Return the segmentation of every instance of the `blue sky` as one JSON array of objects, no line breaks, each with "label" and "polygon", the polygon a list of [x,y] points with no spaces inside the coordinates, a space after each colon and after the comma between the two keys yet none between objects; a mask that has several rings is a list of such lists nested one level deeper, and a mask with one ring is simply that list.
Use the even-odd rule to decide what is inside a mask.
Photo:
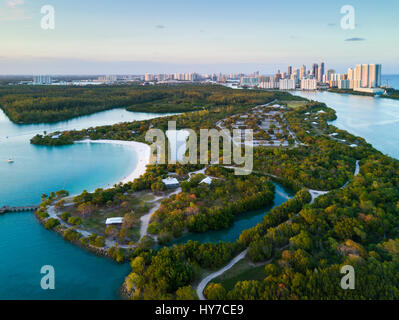
[{"label": "blue sky", "polygon": [[[325,61],[326,67],[342,71],[357,63],[383,63],[383,73],[399,73],[399,44],[397,40],[399,28],[399,0],[370,1],[366,0],[341,1],[289,0],[282,1],[254,0],[241,1],[209,0],[196,1],[188,0],[148,0],[144,1],[126,0],[67,0],[0,0],[0,74],[20,74],[43,73],[61,74],[82,73],[125,73],[198,71],[203,72],[248,72],[259,70],[264,73],[274,73],[278,68],[285,70],[288,65],[298,66],[315,62]],[[352,5],[355,9],[356,26],[354,30],[343,30],[340,26],[342,5]],[[48,4],[55,8],[55,30],[41,30],[41,6]]]}]

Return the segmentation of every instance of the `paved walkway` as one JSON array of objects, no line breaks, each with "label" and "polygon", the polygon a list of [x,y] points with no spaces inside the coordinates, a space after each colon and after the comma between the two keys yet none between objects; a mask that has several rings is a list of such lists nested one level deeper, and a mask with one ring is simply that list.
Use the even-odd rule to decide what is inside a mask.
[{"label": "paved walkway", "polygon": [[203,295],[203,291],[209,282],[213,279],[224,273],[226,271],[230,269],[239,261],[245,258],[248,249],[246,249],[228,263],[226,266],[219,270],[210,274],[201,281],[197,287],[196,291],[198,296],[200,300],[206,300],[205,296]]}]

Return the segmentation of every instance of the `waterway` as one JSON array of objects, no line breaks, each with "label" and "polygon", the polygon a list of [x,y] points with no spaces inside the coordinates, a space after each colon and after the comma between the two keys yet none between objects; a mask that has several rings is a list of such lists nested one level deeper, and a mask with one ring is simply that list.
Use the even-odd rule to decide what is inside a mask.
[{"label": "waterway", "polygon": [[[35,204],[39,202],[41,194],[64,188],[76,194],[84,189],[91,190],[100,186],[106,186],[118,181],[133,169],[137,162],[137,157],[131,151],[119,146],[95,144],[91,145],[78,144],[71,146],[52,148],[33,146],[29,144],[29,138],[38,133],[70,129],[79,129],[125,121],[149,119],[160,115],[145,113],[132,113],[122,109],[115,109],[54,124],[24,125],[13,124],[0,110],[0,204],[15,205]],[[118,289],[129,270],[129,265],[118,265],[109,260],[92,255],[70,244],[54,233],[46,230],[36,221],[32,213],[0,215],[0,299],[119,299]],[[395,138],[399,128],[399,101],[386,99],[321,92],[295,92],[307,98],[324,102],[330,107],[336,110],[338,119],[332,123],[340,128],[364,138],[377,149],[399,159],[399,141]],[[230,228],[201,234],[187,234],[174,243],[183,243],[191,239],[203,242],[235,241],[241,232],[259,223],[270,208],[260,210],[240,215]],[[54,265],[56,274],[56,290],[46,292],[40,288],[40,268],[44,265]],[[275,206],[287,201],[287,196],[293,195],[276,184]],[[12,164],[6,162],[10,157],[16,161]],[[173,153],[180,154],[179,145]]]},{"label": "waterway", "polygon": [[340,94],[328,92],[302,91],[296,91],[294,94],[310,99],[324,102],[329,107],[333,108],[336,112],[337,116],[337,120],[333,121],[332,124],[355,135],[362,137],[375,148],[383,153],[393,157],[399,159],[399,139],[397,139],[399,132],[399,100],[376,97],[361,96],[346,94]]},{"label": "waterway", "polygon": [[[87,128],[98,125],[114,124],[119,122],[149,119],[161,116],[157,114],[130,112],[123,109],[115,109],[53,124],[17,125],[13,123],[0,110],[0,205],[23,205],[40,203],[40,194],[65,189],[74,194],[79,193],[85,189],[92,190],[98,187],[107,187],[120,180],[135,168],[138,157],[130,149],[120,146],[101,144],[79,144],[61,147],[50,147],[34,146],[29,143],[30,138],[38,133]],[[128,265],[119,265],[110,260],[89,253],[65,241],[58,235],[43,228],[35,218],[32,212],[0,214],[0,299],[116,299],[120,297],[118,292],[119,288],[130,269]],[[40,284],[41,276],[40,271],[43,265],[52,265],[55,270],[55,290],[42,290]],[[7,158],[13,158],[14,164],[7,163]]]}]

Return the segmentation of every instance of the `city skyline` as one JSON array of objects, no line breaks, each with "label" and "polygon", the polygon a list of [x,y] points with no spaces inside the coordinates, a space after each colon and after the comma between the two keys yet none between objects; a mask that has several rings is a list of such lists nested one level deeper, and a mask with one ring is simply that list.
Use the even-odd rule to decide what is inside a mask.
[{"label": "city skyline", "polygon": [[[41,30],[40,25],[41,15],[40,8],[48,1],[14,0],[2,0],[0,4],[0,36],[2,40],[2,50],[0,54],[0,74],[132,74],[190,72],[206,73],[217,72],[241,72],[246,73],[258,70],[265,74],[272,74],[277,67],[284,71],[291,65],[310,65],[316,61],[324,61],[338,72],[346,72],[347,66],[359,63],[383,63],[385,75],[399,73],[399,45],[393,40],[399,24],[395,16],[399,5],[397,1],[385,0],[376,3],[372,1],[352,1],[351,5],[355,8],[356,26],[354,30],[343,30],[339,24],[343,16],[340,11],[345,2],[323,3],[311,0],[301,4],[290,0],[284,3],[268,3],[257,1],[238,3],[225,1],[193,3],[178,1],[167,2],[151,1],[144,3],[133,1],[116,1],[112,4],[105,1],[87,1],[80,3],[75,0],[64,3],[58,0],[50,1],[55,9],[55,30]],[[151,10],[155,5],[159,10]]]}]

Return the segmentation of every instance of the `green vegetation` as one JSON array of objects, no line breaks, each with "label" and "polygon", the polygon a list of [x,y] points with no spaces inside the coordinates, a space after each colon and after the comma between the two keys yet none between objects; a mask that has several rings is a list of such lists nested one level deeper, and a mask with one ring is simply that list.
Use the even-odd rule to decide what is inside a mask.
[{"label": "green vegetation", "polygon": [[162,85],[154,87],[138,86],[89,86],[85,87],[65,86],[6,86],[0,87],[0,106],[11,120],[17,123],[32,123],[55,122],[114,108],[125,108],[130,111],[137,111],[163,113],[170,112],[183,112],[199,110],[208,110],[219,106],[238,105],[256,102],[248,100],[255,96],[263,99],[271,94],[261,92],[253,93],[249,91],[238,92],[221,86],[209,85]]},{"label": "green vegetation", "polygon": [[204,232],[210,229],[215,230],[228,227],[232,222],[235,216],[238,214],[261,208],[271,204],[274,197],[274,185],[264,177],[257,177],[253,175],[247,176],[235,176],[227,170],[222,170],[217,170],[213,169],[212,172],[217,174],[217,178],[212,181],[211,185],[200,183],[204,176],[200,175],[192,177],[190,181],[181,183],[182,192],[162,201],[160,208],[153,214],[148,232],[160,235],[160,242],[166,242],[174,237],[180,237],[186,229],[191,232]]},{"label": "green vegetation", "polygon": [[250,280],[262,280],[266,277],[265,268],[265,264],[263,263],[259,265],[255,265],[247,259],[243,259],[236,264],[229,270],[223,274],[213,280],[213,283],[219,283],[227,290],[233,289],[235,284],[239,281]]},{"label": "green vegetation", "polygon": [[330,92],[344,94],[348,94],[364,96],[374,96],[374,94],[372,93],[356,91],[352,89],[342,89],[332,88],[328,90]]},{"label": "green vegetation", "polygon": [[[270,92],[251,90],[236,90],[224,88],[217,86],[211,86],[216,92],[207,98],[206,105],[210,107],[200,111],[185,113],[180,115],[158,118],[145,121],[135,121],[131,122],[85,129],[80,131],[75,130],[62,132],[56,132],[46,135],[37,135],[31,139],[31,143],[39,145],[55,146],[73,144],[74,141],[81,140],[87,138],[94,140],[103,139],[145,142],[145,135],[151,127],[166,131],[168,127],[168,121],[172,120],[177,121],[177,129],[185,128],[189,128],[198,132],[202,128],[214,128],[217,122],[230,116],[240,112],[246,112],[249,108],[259,104],[263,104],[281,98],[285,100],[303,101],[304,99],[292,96],[287,93],[281,92]],[[197,86],[202,90],[208,90],[209,86]],[[186,86],[176,86],[175,89]]]},{"label": "green vegetation", "polygon": [[[321,103],[308,102],[290,108],[283,115],[301,144],[284,148],[255,147],[254,156],[254,173],[245,177],[231,176],[221,168],[211,166],[206,173],[216,178],[210,186],[197,184],[203,176],[196,176],[191,181],[182,183],[182,193],[166,198],[153,218],[150,230],[160,236],[161,242],[169,237],[178,236],[187,231],[200,231],[227,226],[235,215],[266,203],[272,190],[266,176],[294,189],[295,197],[272,209],[257,226],[243,232],[235,243],[202,244],[190,241],[186,244],[153,248],[151,242],[125,252],[117,247],[108,248],[108,255],[120,262],[126,257],[131,258],[132,273],[125,279],[124,292],[131,299],[195,299],[194,286],[209,273],[222,267],[240,252],[248,248],[246,261],[241,262],[207,287],[203,293],[210,299],[399,299],[399,280],[396,273],[399,268],[399,161],[386,156],[374,149],[363,139],[331,126],[328,122],[336,118],[334,111]],[[143,141],[143,135],[150,125],[165,131],[168,119],[176,119],[179,128],[191,128],[197,131],[202,127],[211,128],[219,121],[243,112],[248,112],[248,105],[268,102],[280,97],[288,106],[290,99],[287,94],[248,92],[244,90],[234,92],[235,99],[244,99],[237,104],[227,92],[224,105],[171,117],[146,121],[127,123],[62,133],[57,140],[47,136],[37,137],[31,142],[40,144],[71,143],[84,137]],[[125,193],[138,194],[144,190],[160,190],[160,180],[172,171],[182,181],[187,179],[187,173],[202,166],[162,165],[149,167],[147,173],[134,182],[90,194],[84,193],[75,198],[75,205],[82,214],[99,212],[108,206],[109,213],[123,202]],[[342,276],[340,270],[343,265],[352,265],[356,272],[356,290],[341,290],[340,283]],[[307,188],[331,191],[310,203],[311,197]],[[40,215],[44,215],[46,205],[58,199],[54,194],[44,198]],[[64,237],[72,240],[79,239],[74,228],[64,230]],[[356,160],[360,161],[360,173],[354,178]],[[62,216],[68,221],[74,214]],[[258,267],[253,267],[248,263],[256,263]],[[106,233],[113,232],[111,227]]]},{"label": "green vegetation", "polygon": [[[348,94],[358,95],[365,96],[375,96],[375,94],[371,93],[355,91],[352,89],[330,89],[327,91],[335,93]],[[398,90],[390,88],[385,90],[387,94],[381,95],[382,98],[393,99],[399,99],[399,90]]]},{"label": "green vegetation", "polygon": [[383,95],[382,97],[386,98],[395,99],[399,99],[399,90],[391,89],[386,89],[387,93],[387,95]]}]

